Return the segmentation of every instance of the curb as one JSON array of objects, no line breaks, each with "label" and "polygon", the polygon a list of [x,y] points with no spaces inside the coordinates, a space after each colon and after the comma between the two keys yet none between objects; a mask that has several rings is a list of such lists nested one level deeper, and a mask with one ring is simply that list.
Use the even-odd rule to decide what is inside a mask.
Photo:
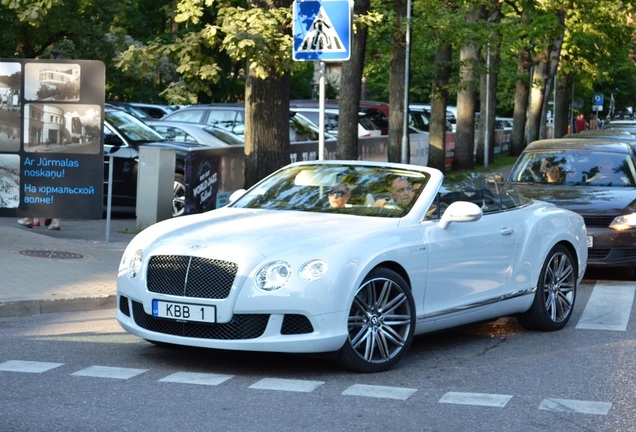
[{"label": "curb", "polygon": [[76,298],[53,300],[24,300],[0,303],[0,318],[28,316],[51,313],[70,312],[77,312],[95,310],[111,309],[116,307],[116,294],[97,297],[83,298]]}]

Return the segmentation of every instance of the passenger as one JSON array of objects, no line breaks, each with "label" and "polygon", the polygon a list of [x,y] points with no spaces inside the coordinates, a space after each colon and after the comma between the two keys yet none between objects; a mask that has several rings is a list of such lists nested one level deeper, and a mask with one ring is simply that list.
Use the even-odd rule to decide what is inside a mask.
[{"label": "passenger", "polygon": [[394,207],[407,208],[412,200],[414,195],[412,193],[413,190],[410,181],[405,177],[397,177],[391,181],[389,199],[380,199],[375,202],[374,207],[381,207],[390,206]]},{"label": "passenger", "polygon": [[351,186],[346,183],[341,183],[330,188],[327,193],[330,206],[333,208],[345,208],[347,205],[347,203],[351,196]]}]

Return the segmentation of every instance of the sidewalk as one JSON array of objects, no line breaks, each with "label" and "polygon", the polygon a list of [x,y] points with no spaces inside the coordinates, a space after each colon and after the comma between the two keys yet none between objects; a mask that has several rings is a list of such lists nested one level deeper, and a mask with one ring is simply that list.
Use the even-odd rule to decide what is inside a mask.
[{"label": "sidewalk", "polygon": [[76,311],[115,307],[117,270],[125,248],[137,231],[135,219],[114,218],[110,222],[110,231],[107,237],[106,220],[62,220],[62,229],[58,231],[48,230],[44,225],[30,229],[17,224],[17,218],[1,217],[0,222],[0,317],[28,315],[53,312]]}]

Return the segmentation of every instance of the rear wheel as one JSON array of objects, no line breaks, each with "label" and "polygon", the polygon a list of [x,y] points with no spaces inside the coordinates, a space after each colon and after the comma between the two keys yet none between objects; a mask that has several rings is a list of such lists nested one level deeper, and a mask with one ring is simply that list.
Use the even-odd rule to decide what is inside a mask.
[{"label": "rear wheel", "polygon": [[349,312],[348,325],[348,337],[339,354],[339,361],[345,367],[361,372],[378,372],[390,369],[397,363],[408,349],[412,341],[415,325],[415,310],[413,298],[409,286],[401,276],[392,270],[380,268],[373,271],[367,276],[357,291]]},{"label": "rear wheel", "polygon": [[184,214],[185,210],[185,190],[186,192],[185,180],[183,174],[176,173],[174,178],[173,189],[172,214],[173,217],[180,216]]},{"label": "rear wheel", "polygon": [[516,318],[525,328],[549,331],[558,330],[564,327],[570,319],[573,310],[577,288],[577,269],[571,253],[564,245],[556,245],[549,253],[543,265],[537,285],[534,302],[529,310]]}]

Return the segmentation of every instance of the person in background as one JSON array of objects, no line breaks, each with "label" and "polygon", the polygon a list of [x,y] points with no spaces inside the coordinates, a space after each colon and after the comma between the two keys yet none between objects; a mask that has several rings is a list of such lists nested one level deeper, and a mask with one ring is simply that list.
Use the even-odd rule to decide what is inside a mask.
[{"label": "person in background", "polygon": [[575,132],[577,133],[581,132],[585,130],[590,126],[585,118],[584,114],[580,113],[575,120]]},{"label": "person in background", "polygon": [[555,165],[553,165],[547,170],[546,175],[546,181],[549,183],[556,183],[561,181],[561,173],[559,168]]},{"label": "person in background", "polygon": [[590,114],[589,127],[590,130],[594,130],[599,129],[599,123],[597,119],[597,117],[595,113]]},{"label": "person in background", "polygon": [[[24,217],[18,220],[17,223],[28,228],[38,227],[41,225],[39,218]],[[58,231],[62,228],[60,224],[61,220],[60,218],[54,218],[50,219],[46,218],[44,220],[44,225],[48,227],[49,230],[54,230]]]}]

